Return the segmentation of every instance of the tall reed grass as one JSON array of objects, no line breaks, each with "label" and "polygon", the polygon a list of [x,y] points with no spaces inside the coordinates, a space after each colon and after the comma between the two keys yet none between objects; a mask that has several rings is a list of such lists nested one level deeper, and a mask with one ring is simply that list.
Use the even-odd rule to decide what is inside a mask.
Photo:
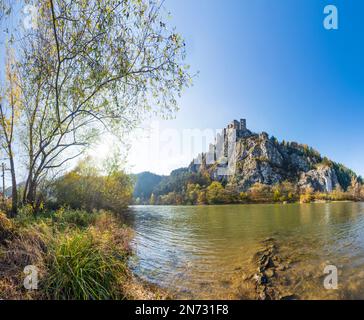
[{"label": "tall reed grass", "polygon": [[[131,231],[128,227],[120,224],[118,220],[111,212],[98,212],[90,213],[80,210],[73,211],[64,209],[55,212],[44,213],[36,217],[21,213],[17,220],[10,220],[2,212],[0,215],[0,299],[7,299],[123,299],[125,295],[124,291],[124,283],[131,278],[127,268],[127,259],[131,252],[129,246]],[[23,270],[26,265],[35,265],[40,272],[39,291],[27,292],[23,287]]]}]

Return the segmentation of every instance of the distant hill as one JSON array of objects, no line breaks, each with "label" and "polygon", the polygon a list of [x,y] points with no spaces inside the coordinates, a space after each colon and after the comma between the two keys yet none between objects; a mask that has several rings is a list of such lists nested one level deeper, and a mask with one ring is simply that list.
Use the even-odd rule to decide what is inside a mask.
[{"label": "distant hill", "polygon": [[139,198],[142,200],[149,199],[155,187],[160,184],[163,179],[166,177],[160,175],[154,174],[150,172],[141,172],[143,173],[135,174],[130,175],[135,182],[134,193],[133,195],[135,199]]},{"label": "distant hill", "polygon": [[[5,196],[7,197],[11,197],[12,195],[12,187],[10,186],[6,188],[5,189]],[[25,182],[22,182],[17,184],[18,192],[20,191],[18,190],[25,187]]]}]

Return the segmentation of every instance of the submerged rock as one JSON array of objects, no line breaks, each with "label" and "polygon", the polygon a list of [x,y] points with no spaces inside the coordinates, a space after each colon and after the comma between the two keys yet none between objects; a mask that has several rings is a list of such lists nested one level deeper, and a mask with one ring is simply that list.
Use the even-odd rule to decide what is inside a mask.
[{"label": "submerged rock", "polygon": [[250,279],[254,283],[256,299],[263,300],[289,300],[299,298],[294,294],[286,291],[286,286],[291,282],[287,276],[281,273],[288,269],[289,265],[284,257],[280,254],[278,246],[274,238],[268,238],[262,241],[263,249],[259,250],[253,257],[252,262],[257,265],[257,272],[250,277],[246,277],[246,279]]}]

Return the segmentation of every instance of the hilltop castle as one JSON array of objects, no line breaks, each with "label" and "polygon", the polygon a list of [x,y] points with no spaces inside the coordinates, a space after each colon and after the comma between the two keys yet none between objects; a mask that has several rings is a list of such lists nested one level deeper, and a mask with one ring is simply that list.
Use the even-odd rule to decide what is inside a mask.
[{"label": "hilltop castle", "polygon": [[[233,151],[235,147],[235,144],[239,139],[249,137],[255,134],[250,131],[247,127],[246,119],[240,119],[240,121],[234,120],[225,127],[221,132],[216,135],[215,139],[215,143],[210,144],[207,152],[199,154],[198,157],[193,160],[195,166],[201,166],[206,168],[206,165],[210,165],[216,162],[221,160],[225,163],[227,163],[229,155],[231,156]],[[197,171],[196,167],[193,169]]]},{"label": "hilltop castle", "polygon": [[229,147],[232,148],[234,143],[240,138],[247,137],[253,134],[248,128],[247,130],[246,119],[240,119],[240,121],[234,119],[227,127],[223,129],[221,133],[218,133],[215,139],[215,144],[210,144],[208,153],[207,154],[208,162],[214,162],[218,158],[222,156],[227,157],[229,152]]},{"label": "hilltop castle", "polygon": [[240,122],[236,120],[233,120],[223,131],[224,136],[226,137],[228,132],[228,131],[235,132],[236,136],[236,138],[244,137],[251,134],[251,132],[247,129],[246,120],[247,119],[240,119]]},{"label": "hilltop castle", "polygon": [[234,120],[229,124],[227,128],[230,129],[242,130],[246,130],[247,129],[246,126],[246,119],[240,119],[240,122],[236,120]]}]

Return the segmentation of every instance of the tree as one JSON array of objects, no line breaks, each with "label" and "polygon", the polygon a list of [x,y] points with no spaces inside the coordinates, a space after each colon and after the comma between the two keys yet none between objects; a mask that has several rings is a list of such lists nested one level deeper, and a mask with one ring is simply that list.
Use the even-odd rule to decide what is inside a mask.
[{"label": "tree", "polygon": [[332,200],[344,200],[346,195],[345,194],[345,193],[340,185],[338,184],[332,192],[331,195]]},{"label": "tree", "polygon": [[263,184],[259,183],[255,183],[248,191],[249,197],[252,201],[257,202],[268,202],[272,201],[272,191],[270,186],[268,185]]},{"label": "tree", "polygon": [[206,194],[207,202],[210,204],[218,204],[225,203],[226,198],[225,195],[224,188],[220,182],[215,181],[211,183],[211,184],[207,189]]},{"label": "tree", "polygon": [[25,101],[24,131],[23,135],[28,157],[27,165],[28,171],[23,197],[24,202],[34,205],[38,186],[50,171],[58,170],[71,160],[80,156],[87,147],[107,131],[117,134],[134,127],[145,113],[153,110],[167,117],[178,108],[176,98],[189,83],[191,79],[183,62],[185,54],[183,39],[173,30],[168,29],[164,19],[161,2],[154,0],[125,0],[83,1],[52,0],[42,1],[32,1],[39,9],[38,28],[29,33],[23,40],[20,52],[22,64],[22,88]]},{"label": "tree", "polygon": [[280,186],[274,186],[273,189],[273,201],[277,202],[281,201],[281,197],[282,197],[281,191],[279,187]]},{"label": "tree", "polygon": [[245,203],[247,203],[249,201],[249,197],[248,193],[244,192],[240,192],[239,195],[239,201]]},{"label": "tree", "polygon": [[303,203],[312,203],[310,202],[314,201],[314,190],[310,187],[309,187],[305,189],[304,193],[300,195],[300,202]]},{"label": "tree", "polygon": [[295,187],[292,182],[286,181],[280,182],[282,183],[277,184],[272,187],[273,195],[273,201],[277,202],[294,201],[296,197],[297,191]]},{"label": "tree", "polygon": [[364,199],[364,185],[362,185],[360,191],[360,200],[363,201]]},{"label": "tree", "polygon": [[201,188],[199,184],[188,184],[187,186],[186,195],[186,199],[187,203],[192,204],[192,205],[197,203],[200,190],[201,190]]},{"label": "tree", "polygon": [[103,178],[103,182],[102,196],[104,203],[103,208],[117,212],[123,210],[131,203],[132,199],[132,195],[133,189],[131,180],[129,176],[122,171],[113,171]]},{"label": "tree", "polygon": [[154,192],[153,194],[152,192],[149,202],[150,205],[155,205],[156,203]]},{"label": "tree", "polygon": [[78,209],[85,209],[89,211],[96,209],[104,209],[119,212],[132,202],[132,183],[130,178],[119,168],[115,168],[103,175],[99,169],[92,164],[92,158],[86,158],[78,163],[76,168],[57,180],[55,184],[55,197],[59,206],[64,205],[68,205],[73,208]]},{"label": "tree", "polygon": [[198,193],[197,204],[202,205],[208,204],[207,203],[206,191],[204,190],[200,190]]},{"label": "tree", "polygon": [[20,117],[22,107],[21,92],[19,85],[14,54],[12,50],[8,49],[7,53],[6,74],[6,86],[4,98],[0,98],[0,137],[1,147],[9,160],[12,185],[12,199],[11,216],[15,216],[17,213],[17,205],[18,201],[17,196],[17,186],[14,156],[14,145],[15,127]]},{"label": "tree", "polygon": [[348,187],[348,192],[353,199],[355,200],[359,200],[360,198],[361,189],[361,185],[357,177],[352,177],[351,182],[351,184],[349,188]]}]

